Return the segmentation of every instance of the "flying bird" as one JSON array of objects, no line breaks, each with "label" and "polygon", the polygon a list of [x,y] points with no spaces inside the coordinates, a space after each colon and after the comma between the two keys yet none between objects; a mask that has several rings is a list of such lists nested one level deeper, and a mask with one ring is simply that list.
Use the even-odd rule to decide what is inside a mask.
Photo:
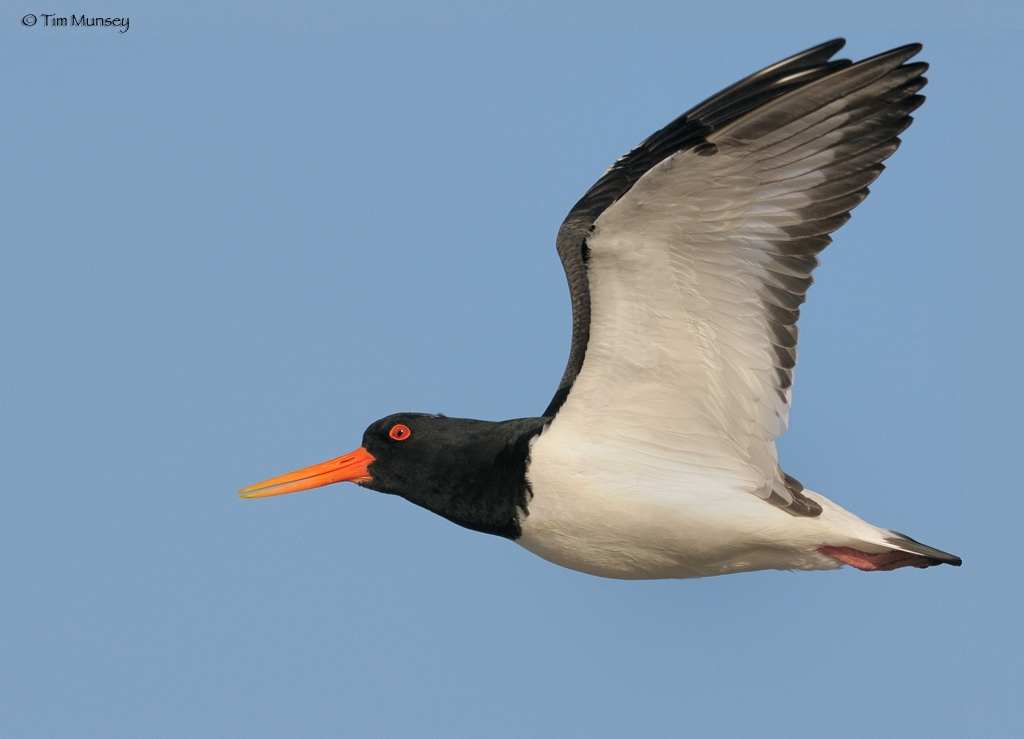
[{"label": "flying bird", "polygon": [[863,571],[962,563],[960,558],[862,520],[781,470],[774,441],[786,430],[797,351],[797,320],[821,252],[865,196],[921,104],[927,64],[909,61],[922,47],[910,44],[855,63],[831,58],[846,43],[839,38],[797,54],[726,88],[656,132],[613,164],[568,213],[555,241],[571,292],[573,330],[569,360],[558,389],[542,416],[495,422],[413,413],[397,413],[370,424],[357,451],[238,491],[245,498],[273,496],[345,481],[404,498],[466,528],[508,538],[550,562],[594,575],[626,579],[689,578],[765,569],[820,570],[850,565]]}]

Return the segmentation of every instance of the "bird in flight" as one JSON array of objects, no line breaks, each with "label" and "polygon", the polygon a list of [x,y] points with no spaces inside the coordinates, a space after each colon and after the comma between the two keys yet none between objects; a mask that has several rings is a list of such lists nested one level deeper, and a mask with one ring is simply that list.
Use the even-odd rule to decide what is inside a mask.
[{"label": "bird in flight", "polygon": [[245,499],[278,495],[345,481],[404,498],[469,529],[505,537],[553,563],[594,575],[626,579],[689,578],[765,569],[820,570],[850,565],[863,571],[962,563],[959,558],[863,520],[797,481],[779,466],[775,440],[786,430],[797,344],[797,320],[821,252],[865,196],[923,100],[925,63],[908,61],[922,49],[915,43],[857,62],[830,58],[845,45],[841,38],[811,48],[731,85],[673,121],[615,162],[567,214],[555,241],[571,292],[573,331],[568,364],[553,399],[541,416],[494,422],[401,412],[370,424],[356,452],[242,489]]}]

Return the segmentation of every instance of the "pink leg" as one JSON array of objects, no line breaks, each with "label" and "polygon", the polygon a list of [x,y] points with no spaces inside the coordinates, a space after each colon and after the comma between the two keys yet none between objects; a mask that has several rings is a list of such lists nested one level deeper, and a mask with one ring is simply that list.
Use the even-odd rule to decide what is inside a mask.
[{"label": "pink leg", "polygon": [[892,551],[880,553],[868,553],[847,547],[821,546],[816,551],[863,571],[888,571],[907,566],[925,568],[935,563],[924,556],[898,551]]}]

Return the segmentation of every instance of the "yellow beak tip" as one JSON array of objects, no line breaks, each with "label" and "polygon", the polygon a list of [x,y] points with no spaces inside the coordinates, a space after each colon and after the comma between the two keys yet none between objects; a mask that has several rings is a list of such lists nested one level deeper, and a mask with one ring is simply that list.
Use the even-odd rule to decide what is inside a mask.
[{"label": "yellow beak tip", "polygon": [[237,495],[243,499],[253,499],[257,498],[268,497],[279,494],[277,489],[284,486],[280,486],[267,488],[261,488],[258,486],[254,486],[237,491]]}]

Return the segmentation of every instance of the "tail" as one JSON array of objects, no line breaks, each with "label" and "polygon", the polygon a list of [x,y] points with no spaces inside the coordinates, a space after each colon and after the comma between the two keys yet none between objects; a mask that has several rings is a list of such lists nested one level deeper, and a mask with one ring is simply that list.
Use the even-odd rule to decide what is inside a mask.
[{"label": "tail", "polygon": [[958,567],[962,564],[961,558],[921,543],[901,533],[892,531],[893,537],[886,540],[899,551],[919,556],[928,561],[924,564],[914,565],[920,567],[926,567],[941,564],[948,564]]},{"label": "tail", "polygon": [[874,553],[865,552],[849,547],[823,546],[818,548],[818,552],[863,571],[887,571],[909,566],[924,568],[941,564],[948,564],[959,567],[962,563],[961,558],[926,545],[898,532],[888,531],[891,536],[882,537],[885,545],[890,547],[889,551]]},{"label": "tail", "polygon": [[829,528],[825,537],[826,544],[816,546],[816,551],[833,559],[861,570],[870,571],[887,571],[909,566],[923,568],[941,564],[959,566],[963,563],[959,557],[921,543],[901,533],[871,525],[820,494],[805,489],[804,492],[821,505],[823,511],[818,520]]}]

